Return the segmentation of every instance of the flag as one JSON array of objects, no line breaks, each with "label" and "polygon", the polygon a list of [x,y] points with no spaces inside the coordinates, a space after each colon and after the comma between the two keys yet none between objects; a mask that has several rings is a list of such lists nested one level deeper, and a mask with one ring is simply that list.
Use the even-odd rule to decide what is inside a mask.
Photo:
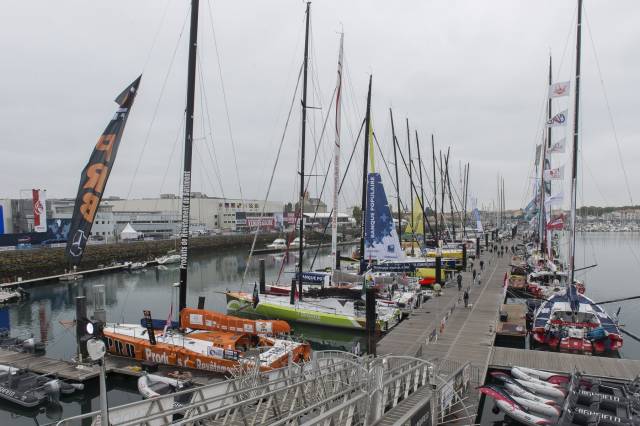
[{"label": "flag", "polygon": [[[549,181],[545,181],[544,184],[545,195],[551,195],[551,182]],[[549,158],[545,158],[544,163],[544,170],[552,169],[551,168],[551,163]]]},{"label": "flag", "polygon": [[546,229],[549,230],[562,230],[564,227],[564,215],[560,215],[560,216],[554,218],[549,221],[546,225]]},{"label": "flag", "polygon": [[564,110],[554,116],[546,122],[546,127],[552,127],[565,126],[567,122],[568,116],[568,110]]},{"label": "flag", "polygon": [[554,204],[561,203],[563,200],[563,192],[559,192],[559,193],[553,195],[545,199],[545,206],[551,206],[549,205]]},{"label": "flag", "polygon": [[544,171],[544,178],[546,181],[553,180],[559,180],[563,179],[564,173],[564,165],[557,168],[549,169]]},{"label": "flag", "polygon": [[92,226],[93,222],[106,186],[109,175],[114,164],[120,142],[130,110],[133,104],[141,78],[141,75],[125,89],[115,100],[119,106],[115,114],[98,140],[87,164],[81,174],[80,182],[72,216],[65,253],[68,260],[74,266],[80,263]]},{"label": "flag", "polygon": [[34,225],[34,231],[40,233],[47,231],[46,220],[47,222],[46,207],[46,190],[32,189],[33,203]]},{"label": "flag", "polygon": [[535,166],[539,165],[540,161],[541,150],[542,146],[541,144],[538,144],[536,147],[535,162]]},{"label": "flag", "polygon": [[552,144],[548,151],[550,153],[565,153],[566,143],[566,138],[563,138],[558,141]]},{"label": "flag", "polygon": [[549,90],[548,97],[551,98],[563,97],[569,95],[570,84],[569,80],[565,82],[560,82],[549,85]]}]

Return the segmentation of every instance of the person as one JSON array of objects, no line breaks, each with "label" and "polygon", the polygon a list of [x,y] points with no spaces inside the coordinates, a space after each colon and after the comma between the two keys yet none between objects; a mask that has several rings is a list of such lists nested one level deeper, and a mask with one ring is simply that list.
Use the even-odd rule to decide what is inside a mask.
[{"label": "person", "polygon": [[466,288],[463,295],[464,305],[466,309],[468,307],[469,295],[468,291]]},{"label": "person", "polygon": [[477,273],[475,267],[472,271],[472,276],[474,281],[475,281]]},{"label": "person", "polygon": [[462,287],[462,276],[460,272],[458,272],[456,279],[457,279],[458,291],[459,292],[461,291]]},{"label": "person", "polygon": [[484,263],[484,261],[482,260],[480,260],[480,270],[483,271]]},{"label": "person", "polygon": [[477,280],[477,285],[480,286],[481,284],[481,276],[479,273]]}]

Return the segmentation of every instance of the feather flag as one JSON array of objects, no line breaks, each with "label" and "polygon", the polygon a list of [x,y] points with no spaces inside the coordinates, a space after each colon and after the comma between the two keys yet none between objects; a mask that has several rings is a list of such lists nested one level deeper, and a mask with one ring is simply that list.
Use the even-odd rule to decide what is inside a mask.
[{"label": "feather flag", "polygon": [[565,82],[560,82],[549,85],[549,92],[548,94],[549,98],[555,98],[567,96],[569,95],[570,84],[569,80]]},{"label": "feather flag", "polygon": [[551,146],[548,150],[549,153],[565,153],[566,143],[566,138],[563,138],[558,141],[552,144]]},{"label": "feather flag", "polygon": [[562,230],[564,227],[564,215],[560,215],[560,216],[554,218],[549,221],[546,225],[546,229],[549,230]]},{"label": "feather flag", "polygon": [[549,169],[544,171],[544,179],[545,181],[554,180],[559,180],[563,179],[564,173],[564,165],[557,168]]},{"label": "feather flag", "polygon": [[552,127],[565,126],[568,120],[568,110],[564,110],[554,116],[546,122],[546,127]]}]

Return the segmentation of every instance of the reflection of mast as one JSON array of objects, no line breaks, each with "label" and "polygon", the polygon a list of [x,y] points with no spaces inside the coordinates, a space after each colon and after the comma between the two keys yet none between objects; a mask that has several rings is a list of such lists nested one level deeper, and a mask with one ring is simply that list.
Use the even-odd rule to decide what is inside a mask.
[{"label": "reflection of mast", "polygon": [[48,324],[46,318],[46,307],[43,301],[39,301],[39,314],[40,340],[41,342],[46,343],[48,340]]}]

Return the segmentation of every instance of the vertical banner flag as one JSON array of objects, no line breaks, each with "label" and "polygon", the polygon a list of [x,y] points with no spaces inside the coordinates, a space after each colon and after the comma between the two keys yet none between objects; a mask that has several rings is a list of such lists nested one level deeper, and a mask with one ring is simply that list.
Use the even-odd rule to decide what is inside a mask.
[{"label": "vertical banner flag", "polygon": [[564,173],[564,165],[557,168],[549,169],[544,171],[544,179],[548,181],[549,180],[559,180],[563,179]]},{"label": "vertical banner flag", "polygon": [[136,80],[127,87],[115,100],[119,107],[98,141],[91,155],[88,163],[81,173],[80,182],[76,199],[65,253],[70,265],[79,265],[98,207],[105,189],[108,178],[116,158],[117,152],[130,110],[135,98],[141,77],[140,75]]},{"label": "vertical banner flag", "polygon": [[554,98],[568,96],[569,94],[570,84],[570,81],[560,82],[549,85],[549,92],[548,94],[549,98]]},{"label": "vertical banner flag", "polygon": [[568,110],[564,110],[554,116],[546,122],[546,127],[552,127],[565,126],[568,120]]},{"label": "vertical banner flag", "polygon": [[542,146],[541,144],[537,144],[539,145],[536,145],[535,164],[537,167],[540,163],[540,161],[541,151]]},{"label": "vertical banner flag", "polygon": [[[551,195],[551,181],[544,181],[544,185],[545,195]],[[549,158],[545,158],[544,161],[544,170],[552,169],[551,168],[551,163]],[[544,178],[544,173],[543,176]]]},{"label": "vertical banner flag", "polygon": [[32,189],[33,204],[34,226],[34,231],[39,233],[46,232],[47,228],[46,223],[47,223],[46,206],[46,190]]},{"label": "vertical banner flag", "polygon": [[566,142],[566,138],[563,138],[558,141],[552,144],[548,151],[550,153],[565,153]]},{"label": "vertical banner flag", "polygon": [[403,258],[403,254],[396,229],[394,225],[384,188],[382,184],[381,175],[378,173],[369,173],[367,181],[367,193],[365,215],[365,248],[364,259],[381,260],[395,260]]}]

